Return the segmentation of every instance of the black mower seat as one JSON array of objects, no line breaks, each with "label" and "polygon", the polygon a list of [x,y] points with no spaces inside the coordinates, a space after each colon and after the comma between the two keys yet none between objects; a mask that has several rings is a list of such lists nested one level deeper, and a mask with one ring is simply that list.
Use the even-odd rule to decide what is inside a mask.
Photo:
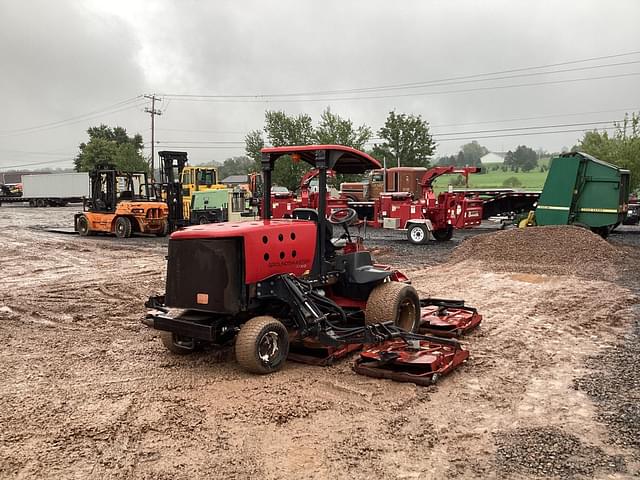
[{"label": "black mower seat", "polygon": [[372,263],[370,252],[364,251],[360,251],[338,256],[336,258],[336,269],[345,272],[348,282],[354,284],[360,284],[360,285],[383,280],[389,276],[391,272],[375,267]]}]

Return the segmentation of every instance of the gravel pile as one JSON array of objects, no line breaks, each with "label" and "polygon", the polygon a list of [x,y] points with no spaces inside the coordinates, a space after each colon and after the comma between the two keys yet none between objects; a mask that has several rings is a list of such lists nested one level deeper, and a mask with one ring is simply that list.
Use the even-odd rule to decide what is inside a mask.
[{"label": "gravel pile", "polygon": [[511,229],[492,233],[477,235],[467,239],[452,253],[451,260],[455,262],[470,260],[481,261],[499,271],[512,271],[530,273],[562,275],[576,275],[601,277],[612,273],[610,269],[619,261],[621,254],[617,247],[610,244],[599,236],[586,229],[570,226],[546,226],[521,229]]},{"label": "gravel pile", "polygon": [[597,472],[626,472],[626,467],[622,457],[608,455],[600,448],[590,445],[586,445],[575,436],[553,427],[543,428],[525,428],[500,434],[496,439],[497,450],[496,456],[498,478],[509,477],[513,474],[523,474],[528,477],[532,476],[548,478],[574,478],[582,476],[592,476]]},{"label": "gravel pile", "polygon": [[632,332],[625,338],[624,342],[588,359],[587,365],[593,372],[574,381],[574,385],[576,389],[586,392],[594,401],[598,407],[597,412],[598,419],[610,427],[611,441],[615,444],[635,448],[637,458],[640,458],[640,322],[636,321]]}]

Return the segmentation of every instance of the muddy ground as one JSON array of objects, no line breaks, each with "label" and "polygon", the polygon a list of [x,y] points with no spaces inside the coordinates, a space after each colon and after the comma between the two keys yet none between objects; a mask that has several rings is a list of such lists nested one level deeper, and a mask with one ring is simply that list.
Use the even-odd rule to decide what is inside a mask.
[{"label": "muddy ground", "polygon": [[352,372],[350,360],[325,368],[291,363],[270,377],[245,374],[232,362],[217,363],[211,352],[176,358],[162,347],[155,333],[141,324],[146,296],[163,291],[167,240],[86,238],[44,232],[36,227],[71,225],[75,208],[35,209],[2,206],[0,216],[0,478],[159,479],[230,478],[516,478],[637,478],[640,474],[640,397],[637,292],[638,229],[633,227],[611,237],[610,244],[619,249],[623,262],[566,274],[546,274],[540,262],[529,272],[526,262],[511,272],[484,260],[448,256],[463,239],[488,230],[457,232],[453,243],[414,247],[392,234],[371,233],[370,244],[380,260],[406,269],[422,295],[464,298],[486,317],[481,328],[463,341],[472,353],[468,364],[429,388],[361,377]]}]

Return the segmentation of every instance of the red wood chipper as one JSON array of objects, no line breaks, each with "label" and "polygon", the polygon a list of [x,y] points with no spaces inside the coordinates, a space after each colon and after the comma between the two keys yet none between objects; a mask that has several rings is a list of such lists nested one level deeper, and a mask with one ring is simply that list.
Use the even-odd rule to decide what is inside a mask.
[{"label": "red wood chipper", "polygon": [[[150,297],[146,305],[150,310],[143,323],[158,330],[165,346],[174,353],[188,353],[204,348],[235,349],[235,357],[242,368],[261,375],[279,370],[287,358],[326,364],[362,347],[355,369],[358,373],[426,384],[464,362],[469,354],[454,337],[476,326],[482,318],[477,312],[460,301],[421,299],[405,275],[390,266],[374,264],[361,239],[351,235],[348,225],[356,219],[356,212],[349,208],[338,209],[326,218],[326,183],[328,170],[348,174],[359,173],[381,166],[371,156],[349,147],[334,145],[266,148],[262,149],[263,202],[265,206],[262,220],[238,223],[229,222],[188,227],[172,234],[169,244],[165,295]],[[275,163],[284,156],[307,162],[318,169],[318,209],[300,208],[293,210],[291,219],[271,219],[271,176]]]}]

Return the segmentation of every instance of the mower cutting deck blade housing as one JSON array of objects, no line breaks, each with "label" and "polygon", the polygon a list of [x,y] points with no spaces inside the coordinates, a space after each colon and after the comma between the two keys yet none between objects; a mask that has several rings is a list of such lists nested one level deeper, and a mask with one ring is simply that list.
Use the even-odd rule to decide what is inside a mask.
[{"label": "mower cutting deck blade housing", "polygon": [[454,300],[434,299],[420,299],[421,309],[421,322],[417,333],[434,335],[442,337],[459,337],[468,333],[480,325],[483,316],[478,313],[476,308],[465,306],[464,301],[458,300]]},{"label": "mower cutting deck blade housing", "polygon": [[[364,349],[355,363],[354,370],[360,374],[377,378],[385,378],[401,382],[410,382],[423,386],[434,384],[440,376],[447,374],[465,362],[469,356],[469,352],[458,346],[432,341],[414,341],[408,343],[402,340],[394,340]],[[417,333],[445,337],[458,337],[471,331],[481,323],[482,317],[475,308],[465,306],[464,301],[429,298],[420,300],[421,310],[421,322]]]},{"label": "mower cutting deck blade housing", "polygon": [[415,342],[415,345],[410,345],[400,340],[393,340],[362,351],[354,366],[355,371],[360,374],[377,378],[385,378],[400,382],[411,382],[424,387],[435,383],[439,377],[450,372],[468,359],[469,352],[461,348],[424,341]]}]

